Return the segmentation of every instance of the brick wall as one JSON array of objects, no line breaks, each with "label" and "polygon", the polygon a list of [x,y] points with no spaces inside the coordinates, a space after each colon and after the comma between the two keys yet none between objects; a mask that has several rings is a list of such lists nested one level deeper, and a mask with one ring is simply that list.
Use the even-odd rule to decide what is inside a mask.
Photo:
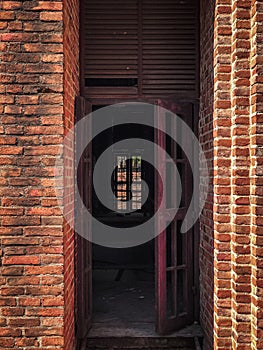
[{"label": "brick wall", "polygon": [[262,66],[263,60],[262,56],[263,54],[263,29],[262,25],[263,15],[263,6],[262,1],[257,1],[251,0],[251,46],[250,67],[251,71],[250,80],[250,119],[251,127],[250,131],[251,163],[251,169],[250,173],[251,179],[251,252],[252,278],[252,311],[251,326],[252,336],[251,340],[252,344],[251,348],[254,350],[263,348],[263,318],[262,309],[263,305],[262,301],[263,273],[262,275],[263,261],[263,242],[262,238],[263,230],[263,166],[263,102],[262,94],[263,90],[263,70]]},{"label": "brick wall", "polygon": [[[61,209],[63,193],[60,189],[58,196],[54,189],[54,169],[55,157],[63,140],[64,131],[73,123],[73,99],[77,88],[76,77],[73,85],[69,66],[70,56],[69,40],[70,26],[69,13],[76,16],[77,9],[73,10],[65,4],[64,42],[68,43],[63,46],[63,1],[2,1],[0,14],[1,44],[1,86],[0,90],[1,110],[0,138],[1,148],[0,164],[1,168],[0,186],[1,254],[1,284],[0,349],[14,348],[33,349],[72,348],[73,334],[73,256],[68,253],[73,244],[72,234],[65,226]],[[58,181],[63,186],[63,171],[71,169],[72,163],[64,167],[62,159]],[[65,66],[68,75],[64,79],[65,83],[63,88],[63,74]],[[77,75],[77,66],[72,65],[73,75]],[[65,203],[69,205],[73,202],[65,196]],[[63,93],[65,89],[64,100],[63,105]],[[65,194],[69,194],[66,187]],[[64,348],[64,334],[66,339]]]},{"label": "brick wall", "polygon": [[[64,3],[64,16],[63,20],[64,24],[64,116],[65,134],[74,126],[74,110],[75,96],[79,94],[79,0],[66,0]],[[64,252],[65,260],[64,265],[65,269],[64,273],[65,283],[65,330],[64,334],[65,340],[65,349],[72,349],[74,342],[75,323],[74,316],[74,298],[75,292],[74,263],[74,233],[66,221],[64,223]],[[74,173],[73,152],[72,154],[73,145],[66,145],[64,152],[64,167],[65,171],[64,182],[64,209],[68,216],[74,221],[74,185],[73,181],[74,177]]]},{"label": "brick wall", "polygon": [[[207,81],[211,81],[211,74],[205,74],[205,66],[211,63],[211,57],[206,49],[209,39],[202,35],[202,28],[209,25],[208,13],[210,10],[208,6],[201,7],[201,87],[201,100],[200,139],[206,150],[213,148],[214,158],[214,170],[213,185],[214,189],[213,210],[213,230],[211,230],[211,217],[208,209],[209,199],[201,220],[201,318],[206,334],[205,349],[262,349],[262,317],[260,296],[262,299],[262,242],[260,234],[262,234],[262,154],[262,66],[262,23],[262,2],[252,1],[218,0],[215,5],[214,36],[214,74],[213,147],[208,147],[207,140],[212,139],[207,136],[206,131],[211,129],[211,109],[205,110],[210,106],[209,99],[211,85],[207,86]],[[214,260],[214,291],[212,296],[209,271]],[[207,339],[212,339],[214,333],[214,346]],[[209,251],[213,248],[213,260]],[[211,327],[211,315],[215,319]]]},{"label": "brick wall", "polygon": [[251,266],[250,243],[250,175],[250,105],[249,101],[250,97],[250,15],[251,1],[233,1],[231,9],[232,15],[231,19],[232,25],[232,38],[231,59],[232,63],[231,86],[231,137],[232,141],[231,158],[231,203],[230,220],[232,233],[231,236],[231,270],[232,274],[231,279],[232,296],[231,306],[232,328],[232,342],[231,349],[251,349],[251,326],[250,322],[251,316]]},{"label": "brick wall", "polygon": [[215,239],[214,246],[214,347],[220,349],[227,349],[231,348],[231,329],[232,325],[231,310],[231,227],[230,219],[231,212],[231,149],[232,145],[231,132],[231,73],[232,69],[231,52],[231,33],[232,35],[231,20],[232,9],[231,6],[231,0],[218,0],[216,5],[215,16],[214,62],[214,80],[215,84],[214,89],[214,154],[215,158],[214,163],[214,235]]},{"label": "brick wall", "polygon": [[200,219],[200,242],[200,295],[201,313],[200,317],[202,326],[205,332],[205,342],[207,349],[212,349],[213,333],[213,321],[214,289],[213,278],[214,270],[213,247],[213,183],[212,179],[213,173],[214,151],[213,138],[213,120],[214,86],[214,66],[213,62],[214,32],[214,1],[209,1],[205,0],[200,2],[200,101],[199,140],[207,158],[210,175],[210,181],[209,192],[205,206]]}]

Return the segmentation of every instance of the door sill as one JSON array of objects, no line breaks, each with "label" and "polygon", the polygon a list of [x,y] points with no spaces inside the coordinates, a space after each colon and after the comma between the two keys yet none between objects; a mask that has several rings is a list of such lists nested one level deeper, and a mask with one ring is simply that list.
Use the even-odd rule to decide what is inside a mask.
[{"label": "door sill", "polygon": [[202,350],[202,336],[194,337],[187,332],[184,334],[180,334],[176,333],[168,337],[155,335],[154,337],[123,337],[113,334],[109,337],[88,337],[87,339],[86,348],[82,348],[81,350],[121,350],[126,349],[165,350]]},{"label": "door sill", "polygon": [[111,322],[107,324],[99,323],[93,323],[92,327],[87,335],[88,339],[91,338],[203,338],[203,332],[201,326],[197,324],[195,324],[186,327],[169,335],[161,336],[155,332],[155,327],[154,323],[141,322],[129,324],[129,327],[125,327],[125,325],[118,324]]}]

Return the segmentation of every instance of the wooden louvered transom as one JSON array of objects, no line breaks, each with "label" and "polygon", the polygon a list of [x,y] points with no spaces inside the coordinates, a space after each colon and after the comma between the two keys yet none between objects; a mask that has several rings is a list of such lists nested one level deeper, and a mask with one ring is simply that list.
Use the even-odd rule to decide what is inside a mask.
[{"label": "wooden louvered transom", "polygon": [[159,97],[171,95],[175,95],[196,98],[198,93],[198,0],[82,0],[82,43],[81,47],[82,55],[82,86],[87,97],[116,97],[120,96],[141,97]]}]

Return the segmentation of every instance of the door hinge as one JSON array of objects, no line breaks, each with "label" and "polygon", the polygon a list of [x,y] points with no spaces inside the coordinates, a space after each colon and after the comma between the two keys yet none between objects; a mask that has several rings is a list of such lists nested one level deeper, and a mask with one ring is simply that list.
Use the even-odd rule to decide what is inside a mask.
[{"label": "door hinge", "polygon": [[194,295],[197,295],[197,287],[196,286],[192,286],[192,290]]}]

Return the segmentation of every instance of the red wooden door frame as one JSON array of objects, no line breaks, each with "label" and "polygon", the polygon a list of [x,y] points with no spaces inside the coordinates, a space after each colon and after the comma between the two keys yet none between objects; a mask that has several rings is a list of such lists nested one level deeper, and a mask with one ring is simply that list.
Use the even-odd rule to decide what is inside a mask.
[{"label": "red wooden door frame", "polygon": [[[156,245],[156,251],[155,255],[156,265],[156,331],[160,334],[167,334],[192,323],[194,319],[194,309],[197,320],[198,308],[194,308],[193,304],[194,299],[193,288],[196,284],[198,280],[198,274],[194,273],[193,268],[194,263],[198,262],[198,257],[193,258],[195,252],[191,249],[198,249],[198,243],[195,236],[190,239],[195,241],[188,251],[188,256],[191,256],[191,266],[188,266],[188,274],[191,278],[191,284],[188,283],[187,298],[188,296],[188,313],[183,317],[175,317],[169,318],[167,315],[167,293],[166,282],[167,267],[166,263],[167,243],[167,230],[165,230],[155,239]],[[78,246],[77,253],[77,286],[76,290],[77,300],[76,314],[77,322],[77,337],[83,340],[91,326],[92,308],[92,260],[91,243],[86,241],[81,237],[77,235],[76,242]],[[193,102],[174,102],[174,100],[163,100],[158,102],[158,107],[163,107],[186,118],[187,123],[193,128],[192,122],[193,114],[195,114],[196,106]],[[92,105],[84,97],[78,97],[76,103],[76,109],[77,121],[85,115],[91,112]],[[156,126],[158,131],[155,135],[155,141],[161,147],[165,149],[166,145],[165,134],[159,131],[158,125],[165,129],[165,121],[164,116],[161,116],[161,109],[157,109],[159,113]],[[156,203],[160,202],[163,190],[158,181],[155,184],[155,193],[158,199]],[[184,217],[185,210],[178,211],[176,219]],[[165,174],[165,162],[163,162],[163,171]],[[86,269],[82,268],[86,260]],[[84,163],[80,163],[80,167],[84,167]],[[85,199],[85,193],[81,194]],[[188,201],[191,195],[188,193]],[[91,209],[91,201],[89,206]],[[89,152],[92,152],[90,147]],[[86,297],[88,294],[88,301]],[[90,159],[92,158],[90,153]]]},{"label": "red wooden door frame", "polygon": [[[193,266],[194,262],[193,247],[194,249],[194,228],[190,230],[182,236],[182,252],[184,263],[178,264],[176,255],[178,251],[176,247],[180,228],[177,224],[179,220],[182,221],[187,211],[187,205],[189,205],[191,198],[191,175],[189,165],[186,160],[183,178],[181,179],[185,184],[182,195],[185,196],[185,203],[183,207],[178,209],[175,217],[170,225],[170,240],[168,240],[168,228],[162,231],[156,238],[156,328],[157,333],[162,334],[168,334],[190,324],[194,321],[194,286],[195,282]],[[166,118],[167,110],[182,117],[188,125],[193,128],[192,122],[194,109],[193,103],[176,103],[172,100],[159,100],[156,108],[155,123],[156,128],[155,135],[155,141],[162,149],[167,150],[165,133],[159,130],[166,130]],[[156,176],[155,184],[156,204],[155,212],[158,208],[162,211],[157,220],[155,229],[159,232],[164,220],[169,222],[169,209],[166,208],[166,190],[159,179],[166,179],[166,170],[167,162],[166,158],[157,151],[156,159],[161,177]],[[183,308],[182,312],[179,311],[179,286],[179,271],[183,277],[181,283],[184,287],[182,300]],[[171,301],[170,309],[168,306],[168,273],[171,277],[171,291],[169,297]],[[167,262],[168,248],[170,251],[171,256],[170,267]],[[177,157],[175,153],[172,157]],[[171,119],[173,123],[173,115]]]}]

